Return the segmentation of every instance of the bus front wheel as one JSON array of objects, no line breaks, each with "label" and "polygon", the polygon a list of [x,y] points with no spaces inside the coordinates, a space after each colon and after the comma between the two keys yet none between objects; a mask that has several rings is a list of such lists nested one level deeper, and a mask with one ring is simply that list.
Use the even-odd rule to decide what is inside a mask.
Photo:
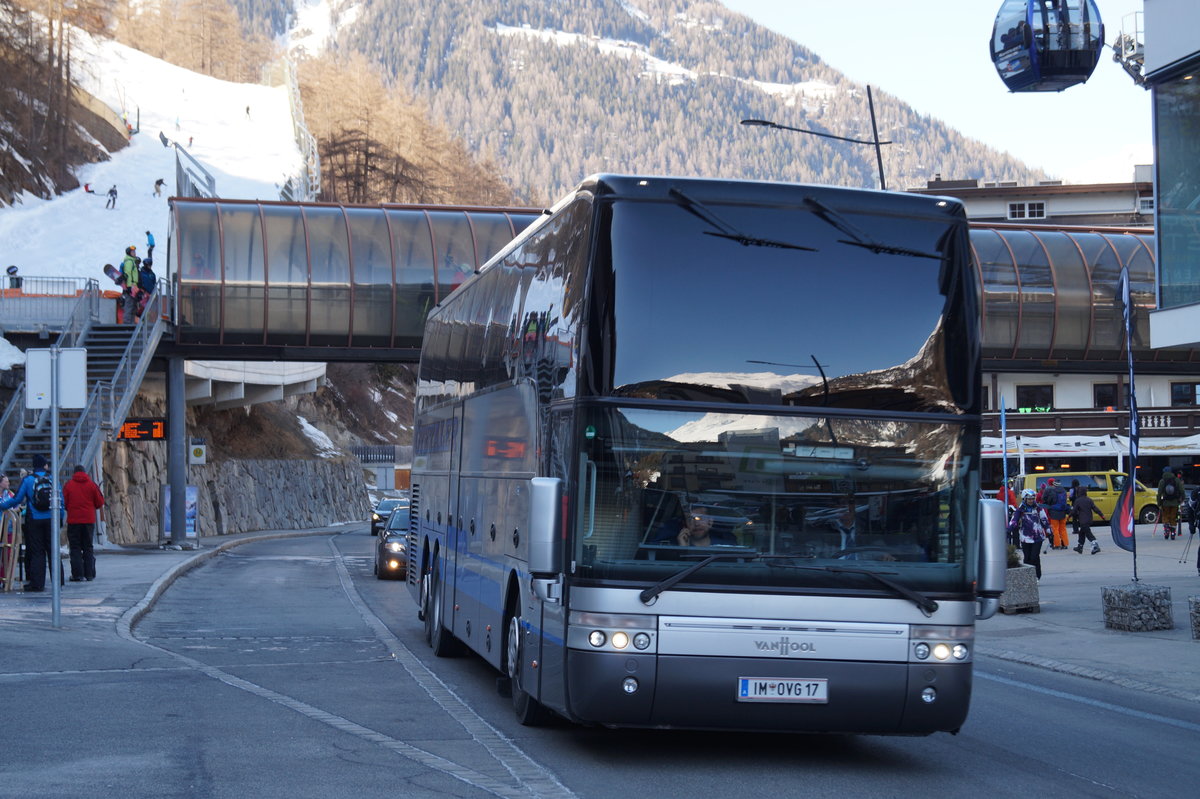
[{"label": "bus front wheel", "polygon": [[514,711],[519,723],[525,726],[540,726],[549,719],[549,711],[528,693],[521,685],[522,648],[521,643],[521,621],[518,613],[511,613],[507,628],[506,654],[507,668]]}]

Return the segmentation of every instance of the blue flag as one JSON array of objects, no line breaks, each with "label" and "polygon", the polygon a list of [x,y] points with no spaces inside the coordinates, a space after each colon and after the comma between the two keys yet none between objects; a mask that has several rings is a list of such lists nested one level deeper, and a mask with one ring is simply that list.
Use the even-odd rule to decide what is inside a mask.
[{"label": "blue flag", "polygon": [[1110,524],[1114,542],[1118,547],[1134,553],[1136,578],[1136,543],[1134,523],[1137,457],[1139,442],[1139,423],[1135,390],[1134,364],[1132,350],[1132,309],[1128,268],[1123,266],[1119,276],[1118,289],[1122,304],[1128,360],[1129,442],[1130,450],[1128,475],[1111,517]]}]

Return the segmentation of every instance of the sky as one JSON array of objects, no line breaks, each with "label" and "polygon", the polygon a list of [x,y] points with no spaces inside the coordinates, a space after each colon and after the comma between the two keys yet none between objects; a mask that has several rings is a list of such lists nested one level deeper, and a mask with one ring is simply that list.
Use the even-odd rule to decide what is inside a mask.
[{"label": "sky", "polygon": [[[724,5],[800,43],[853,80],[900,98],[920,113],[933,116],[965,134],[1071,183],[1127,182],[1133,179],[1133,165],[1152,163],[1152,128],[1150,92],[1137,85],[1112,58],[1112,50],[1106,47],[1089,82],[1058,93],[1009,93],[990,60],[989,41],[1000,0],[760,0],[722,0]],[[1105,42],[1113,43],[1126,16],[1142,9],[1142,0],[1097,0],[1105,28]],[[948,180],[970,176],[942,175]]]}]

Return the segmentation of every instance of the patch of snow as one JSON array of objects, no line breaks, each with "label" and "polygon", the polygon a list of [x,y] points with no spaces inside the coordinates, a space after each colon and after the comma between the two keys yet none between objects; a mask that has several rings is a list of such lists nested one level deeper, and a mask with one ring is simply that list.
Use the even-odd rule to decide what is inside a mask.
[{"label": "patch of snow", "polygon": [[25,353],[20,350],[6,339],[0,337],[0,370],[7,370],[12,368],[16,365],[25,363],[26,357]]},{"label": "patch of snow", "polygon": [[339,456],[341,452],[333,443],[331,439],[323,432],[314,426],[305,418],[301,416],[297,416],[298,421],[305,436],[309,438],[317,449],[320,457],[330,458]]}]

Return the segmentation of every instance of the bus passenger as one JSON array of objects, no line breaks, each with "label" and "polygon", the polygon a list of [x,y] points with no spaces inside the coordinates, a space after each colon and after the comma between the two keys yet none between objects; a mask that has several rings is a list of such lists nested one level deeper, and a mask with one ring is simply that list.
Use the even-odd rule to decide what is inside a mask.
[{"label": "bus passenger", "polygon": [[736,546],[738,543],[731,530],[718,529],[714,531],[712,517],[708,508],[703,506],[693,506],[685,512],[682,524],[674,535],[673,539],[668,538],[664,543],[675,543],[681,546],[696,546],[705,547],[719,545]]}]

